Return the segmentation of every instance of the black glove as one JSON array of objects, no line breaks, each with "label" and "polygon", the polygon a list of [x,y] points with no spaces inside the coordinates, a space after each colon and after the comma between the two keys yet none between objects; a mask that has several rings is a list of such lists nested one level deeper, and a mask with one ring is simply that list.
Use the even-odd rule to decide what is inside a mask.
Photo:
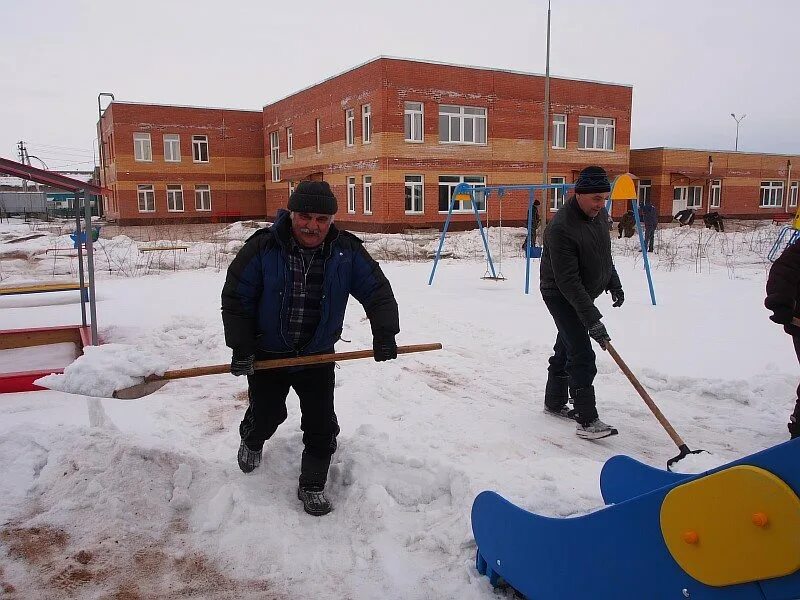
[{"label": "black glove", "polygon": [[255,357],[253,354],[245,355],[241,355],[234,352],[231,362],[230,371],[234,376],[250,375],[254,375],[254,361]]},{"label": "black glove", "polygon": [[374,337],[373,341],[374,361],[379,362],[394,359],[397,357],[397,347],[394,336],[390,336],[388,337]]},{"label": "black glove", "polygon": [[783,325],[787,325],[792,323],[793,316],[794,316],[792,308],[785,306],[775,307],[770,309],[775,313],[768,318],[774,322]]},{"label": "black glove", "polygon": [[588,327],[589,336],[593,339],[605,350],[606,346],[606,342],[611,340],[611,339],[604,325],[600,320]]},{"label": "black glove", "polygon": [[624,302],[624,293],[621,287],[616,289],[609,290],[613,301],[612,307],[620,307]]}]

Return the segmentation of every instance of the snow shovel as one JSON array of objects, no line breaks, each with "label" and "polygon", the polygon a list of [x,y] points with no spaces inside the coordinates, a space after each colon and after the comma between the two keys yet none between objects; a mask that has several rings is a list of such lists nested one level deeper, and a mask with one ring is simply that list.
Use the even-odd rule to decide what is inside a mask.
[{"label": "snow shovel", "polygon": [[698,454],[706,451],[701,449],[695,450],[691,450],[681,438],[641,384],[623,360],[609,341],[605,341],[605,348],[632,384],[643,400],[673,441],[677,446],[680,453],[667,461],[667,470],[671,471],[674,464],[691,454]]},{"label": "snow shovel", "polygon": [[[222,364],[167,371],[162,376],[154,375],[147,376],[143,383],[113,391],[113,397],[119,399],[137,399],[151,394],[173,380],[188,378],[206,375],[230,373],[230,364]],[[327,363],[373,357],[373,350],[361,350],[346,352],[304,356],[291,358],[259,361],[254,363],[254,369],[259,370]],[[397,348],[398,355],[412,353],[439,350],[443,348],[441,343],[401,346]]]}]

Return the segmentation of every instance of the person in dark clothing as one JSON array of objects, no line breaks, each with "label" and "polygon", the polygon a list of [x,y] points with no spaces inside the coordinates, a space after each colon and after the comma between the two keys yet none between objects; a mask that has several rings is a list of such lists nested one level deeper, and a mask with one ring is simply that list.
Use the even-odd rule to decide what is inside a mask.
[{"label": "person in dark clothing", "polygon": [[658,223],[658,214],[655,207],[649,202],[640,202],[639,206],[641,217],[644,227],[645,232],[644,236],[645,240],[645,245],[648,252],[654,252],[654,238]]},{"label": "person in dark clothing", "polygon": [[389,282],[357,237],[332,225],[338,202],[326,181],[302,181],[290,196],[287,211],[280,210],[272,226],[258,231],[248,239],[229,267],[222,293],[222,314],[226,343],[232,350],[231,373],[248,377],[249,405],[239,429],[241,441],[237,460],[242,471],[248,473],[260,465],[263,445],[287,417],[286,400],[290,387],[299,395],[304,448],[302,455],[298,494],[306,512],[313,515],[325,515],[332,509],[324,493],[331,456],[336,450],[339,427],[334,408],[334,364],[255,371],[253,361],[331,353],[341,334],[348,299],[351,294],[363,305],[372,327],[374,360],[383,361],[397,358],[395,337],[399,330],[398,307]]},{"label": "person in dark clothing", "polygon": [[706,228],[714,228],[718,232],[724,232],[724,218],[720,215],[718,211],[714,211],[703,215],[704,224]]},{"label": "person in dark clothing", "polygon": [[[545,393],[545,410],[552,414],[576,419],[577,435],[587,439],[596,439],[615,434],[616,430],[598,419],[593,381],[597,371],[590,337],[603,348],[610,339],[594,301],[602,292],[610,292],[615,308],[624,303],[623,289],[612,260],[610,235],[607,225],[607,213],[604,207],[611,185],[602,167],[591,166],[582,170],[575,185],[575,193],[556,214],[546,229],[540,269],[540,291],[558,331],[552,356],[549,361],[548,377]],[[574,404],[574,410],[570,410],[567,405],[570,394]]]},{"label": "person in dark clothing", "polygon": [[[794,348],[800,362],[800,327],[793,324],[793,319],[800,316],[800,243],[794,243],[786,248],[770,269],[766,289],[765,307],[774,313],[769,317],[772,321],[784,326],[785,332],[792,336]],[[788,425],[789,432],[792,439],[800,437],[800,384],[796,391],[795,406]]]},{"label": "person in dark clothing", "polygon": [[618,240],[623,237],[629,238],[633,236],[635,232],[635,218],[633,210],[628,210],[622,216],[618,224]]},{"label": "person in dark clothing", "polygon": [[695,219],[695,210],[687,208],[682,210],[675,214],[674,219],[678,221],[681,227],[686,225],[691,226]]},{"label": "person in dark clothing", "polygon": [[[539,211],[540,201],[535,198],[534,203],[532,217],[532,224],[530,244],[531,247],[537,247],[537,234],[541,221],[541,217]],[[527,234],[522,243],[522,247],[523,255],[527,257],[529,256],[528,249],[528,241]]]}]

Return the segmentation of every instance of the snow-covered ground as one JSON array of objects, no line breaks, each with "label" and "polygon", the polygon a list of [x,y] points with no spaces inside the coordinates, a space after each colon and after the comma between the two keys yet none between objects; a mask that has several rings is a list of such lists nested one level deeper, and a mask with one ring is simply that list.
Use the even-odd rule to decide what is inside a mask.
[{"label": "snow-covered ground", "polygon": [[[469,515],[472,501],[481,490],[494,489],[524,508],[554,517],[584,513],[602,506],[597,477],[604,460],[620,452],[661,467],[677,450],[609,356],[599,351],[596,386],[601,417],[619,428],[621,435],[596,442],[577,439],[573,425],[542,413],[546,366],[556,331],[538,293],[538,261],[532,261],[531,295],[524,296],[525,262],[520,256],[521,230],[504,229],[503,282],[480,279],[486,269],[476,231],[448,236],[447,258],[439,264],[433,286],[427,285],[435,236],[369,236],[368,247],[378,255],[407,259],[382,262],[401,306],[401,344],[442,342],[443,351],[403,356],[389,363],[344,362],[337,371],[336,404],[342,430],[328,488],[335,511],[322,519],[306,516],[295,495],[302,446],[297,398],[290,394],[288,420],[266,445],[262,467],[246,476],[237,468],[238,425],[246,405],[246,381],[225,374],[173,382],[153,395],[134,401],[105,400],[53,391],[0,395],[0,588],[9,598],[154,598],[190,596],[208,598],[495,598],[488,580],[476,573]],[[768,320],[762,304],[767,252],[777,230],[767,226],[723,234],[688,228],[659,231],[659,254],[652,258],[658,306],[651,306],[640,255],[633,240],[615,240],[616,261],[627,296],[623,308],[612,309],[607,295],[597,301],[616,347],[690,446],[714,453],[694,468],[719,464],[784,441],[798,370],[790,338]],[[129,236],[101,239],[98,245],[98,318],[101,341],[115,345],[97,351],[98,361],[113,372],[113,352],[134,347],[155,366],[184,367],[228,362],[218,305],[226,264],[252,229],[236,225],[219,232],[213,241],[188,241],[189,250],[149,259]],[[75,278],[75,258],[53,258],[49,249],[66,247],[70,240],[55,230],[40,238],[9,244],[2,241],[32,234],[27,224],[0,225],[0,284]],[[81,321],[77,292],[0,297],[0,329],[72,324]],[[372,347],[369,327],[360,305],[352,302],[339,351]],[[490,233],[496,250],[500,235]]]}]

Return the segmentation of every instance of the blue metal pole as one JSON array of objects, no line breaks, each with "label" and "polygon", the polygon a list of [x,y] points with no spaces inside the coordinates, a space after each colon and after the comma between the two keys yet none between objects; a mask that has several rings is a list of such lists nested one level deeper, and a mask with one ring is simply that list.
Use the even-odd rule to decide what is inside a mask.
[{"label": "blue metal pole", "polygon": [[633,203],[633,210],[637,229],[646,272],[652,305],[656,306],[656,301],[652,279],[649,263],[648,253],[646,247],[639,214],[638,205],[638,201],[634,200]]},{"label": "blue metal pole", "polygon": [[532,188],[529,192],[529,203],[527,221],[527,235],[525,251],[526,262],[525,295],[529,294],[530,268],[530,259],[531,261],[530,253],[531,245],[532,223],[532,219],[534,204],[534,196],[535,192]]},{"label": "blue metal pole", "polygon": [[454,190],[453,194],[451,195],[448,212],[439,243],[434,260],[434,262],[429,279],[429,286],[432,285],[433,280],[438,262],[440,258],[442,248],[452,215],[455,196],[459,192],[459,188],[466,184],[459,184]]},{"label": "blue metal pole", "polygon": [[[473,210],[478,224],[479,230],[483,243],[493,278],[497,278],[489,247],[475,201],[475,190],[469,185],[469,190],[471,195]],[[488,191],[484,187],[483,190],[486,195],[485,200],[488,200]],[[488,210],[488,201],[487,203],[487,212]],[[458,184],[461,185],[468,185],[466,184]]]}]

